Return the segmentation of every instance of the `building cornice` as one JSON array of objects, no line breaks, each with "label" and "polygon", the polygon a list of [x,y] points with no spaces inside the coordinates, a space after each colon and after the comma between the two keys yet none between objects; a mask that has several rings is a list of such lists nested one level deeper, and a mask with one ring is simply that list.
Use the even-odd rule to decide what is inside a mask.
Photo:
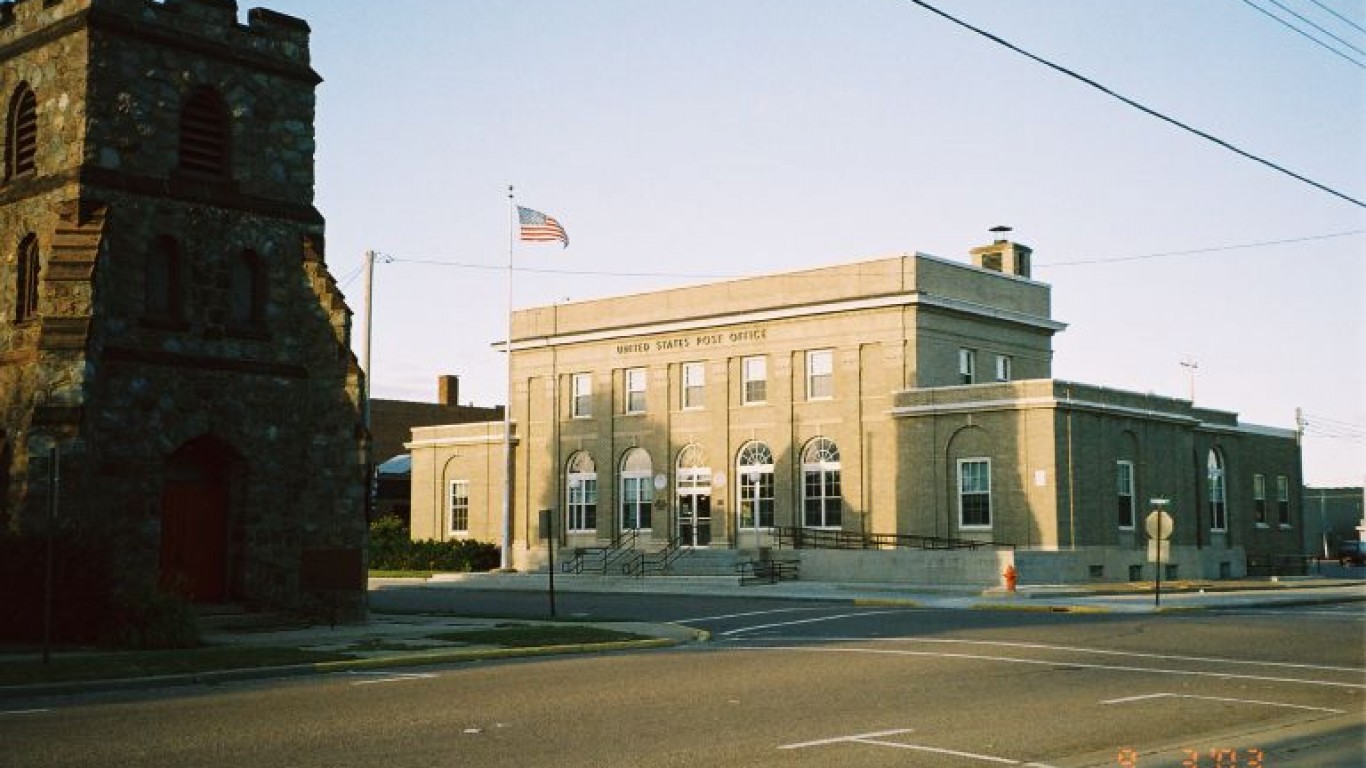
[{"label": "building cornice", "polygon": [[[551,335],[513,341],[513,351],[519,351],[565,345],[611,341],[628,338],[703,330],[717,327],[761,323],[809,316],[913,306],[935,308],[992,320],[1057,332],[1067,328],[1066,324],[1028,314],[922,292],[891,294],[734,313],[722,313],[669,322],[636,324],[583,332]],[[504,349],[504,343],[499,341],[490,345],[496,349]]]},{"label": "building cornice", "polygon": [[[1230,425],[1210,423],[1190,415],[1152,409],[1106,403],[1093,400],[1052,396],[1021,398],[1008,398],[976,401],[964,400],[892,408],[889,413],[894,418],[1000,411],[1038,409],[1066,409],[1157,420],[1190,427],[1200,431],[1230,434],[1245,434],[1288,439],[1294,439],[1298,436],[1294,430],[1251,424]],[[942,388],[942,391],[969,390],[970,386]]]}]

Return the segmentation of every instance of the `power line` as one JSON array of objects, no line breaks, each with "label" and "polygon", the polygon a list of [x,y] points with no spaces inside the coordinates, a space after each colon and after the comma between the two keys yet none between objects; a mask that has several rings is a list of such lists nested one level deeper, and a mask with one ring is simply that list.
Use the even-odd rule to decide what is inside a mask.
[{"label": "power line", "polygon": [[1366,29],[1358,25],[1339,13],[1318,0],[1309,0],[1315,5],[1352,27],[1366,34]]},{"label": "power line", "polygon": [[[1102,257],[1045,263],[1035,262],[1036,268],[1047,268],[1118,263],[1168,257],[1185,256],[1309,242],[1354,236],[1366,235],[1366,229],[1347,231],[1193,249],[1114,257]],[[694,280],[715,279],[743,279],[755,276],[735,273],[698,273],[559,269],[516,267],[515,271],[523,273],[580,276],[648,278],[673,278]],[[384,261],[389,262],[488,271],[507,271],[507,265],[476,263],[450,260],[437,256],[417,256],[409,257],[385,255]],[[828,279],[825,275],[818,274],[810,276],[817,279]],[[803,277],[799,272],[788,277]],[[350,273],[353,278],[360,268]]]},{"label": "power line", "polygon": [[1027,51],[995,35],[959,19],[921,0],[908,0],[913,3],[960,26],[1063,74],[1079,81],[1143,112],[1225,148],[1235,153],[1365,209],[1366,203],[1268,160],[1236,147],[1228,142],[1157,111],[1139,102],[1124,96],[1093,80]]},{"label": "power line", "polygon": [[[1365,64],[1347,55],[1278,16],[1248,0],[1241,0],[1249,7],[1259,12],[1290,30],[1300,35],[1360,68],[1366,68]],[[1322,32],[1340,43],[1357,52],[1366,55],[1366,51],[1359,49],[1275,0],[1268,0],[1273,4]]]},{"label": "power line", "polygon": [[1352,230],[1343,232],[1307,236],[1277,240],[1255,242],[1212,247],[1117,257],[1085,259],[1047,263],[1034,263],[1037,268],[1045,268],[1125,262],[1176,256],[1194,255],[1315,241],[1366,234],[1366,230]]}]

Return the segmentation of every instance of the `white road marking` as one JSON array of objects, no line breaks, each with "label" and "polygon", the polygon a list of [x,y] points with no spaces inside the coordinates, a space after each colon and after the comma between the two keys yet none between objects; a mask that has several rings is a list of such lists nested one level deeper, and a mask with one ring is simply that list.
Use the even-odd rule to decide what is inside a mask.
[{"label": "white road marking", "polygon": [[380,673],[351,672],[347,674],[358,675],[385,675],[375,679],[371,679],[355,681],[350,684],[354,686],[396,682],[403,682],[424,679],[432,679],[438,675],[431,673],[418,673],[402,674]]},{"label": "white road marking", "polygon": [[1238,703],[1305,710],[1337,714],[1346,714],[1345,710],[1269,701],[1170,693],[1163,692],[1101,701],[1107,705],[1138,702],[1166,698],[1180,698],[1231,703]]},{"label": "white road marking", "polygon": [[836,648],[805,646],[737,646],[737,650],[766,651],[792,651],[816,653],[840,653],[882,655],[894,655],[958,659],[1040,666],[1065,666],[1071,668],[1201,677],[1280,683],[1288,683],[1337,688],[1366,689],[1365,684],[1253,675],[1121,665],[1111,665],[1050,660],[1029,659],[973,654],[868,648]]},{"label": "white road marking", "polygon": [[913,729],[905,728],[848,736],[831,738],[805,742],[783,745],[777,747],[781,749],[798,749],[861,740],[912,732]]},{"label": "white road marking", "polygon": [[1055,651],[1110,656],[1117,656],[1172,661],[1259,666],[1361,674],[1361,668],[1311,664],[1209,657],[1149,653],[1032,643],[935,638],[895,637],[864,638],[859,637],[807,637],[803,640],[826,642],[840,642],[913,643],[980,646]]},{"label": "white road marking", "polygon": [[45,713],[53,711],[51,708],[38,708],[37,709],[33,709],[6,711],[0,711],[0,716],[15,716],[35,714]]},{"label": "white road marking", "polygon": [[941,754],[987,762],[1009,765],[1022,765],[1028,768],[1052,768],[1045,763],[1028,762],[1002,757],[909,743],[883,740],[882,737],[909,733],[914,730],[907,728],[832,738],[782,745],[777,748],[786,750],[854,743],[867,745]]},{"label": "white road marking", "polygon": [[803,607],[799,608],[788,608],[727,614],[710,616],[687,618],[671,620],[675,623],[710,621],[774,614],[798,612],[810,612],[824,610],[824,608],[814,607]]},{"label": "white road marking", "polygon": [[897,610],[870,611],[823,616],[814,618],[767,624],[741,628],[721,633],[721,636],[731,636],[739,634],[774,628],[832,621],[848,618],[864,617],[896,613],[905,613],[910,609],[895,609]]}]

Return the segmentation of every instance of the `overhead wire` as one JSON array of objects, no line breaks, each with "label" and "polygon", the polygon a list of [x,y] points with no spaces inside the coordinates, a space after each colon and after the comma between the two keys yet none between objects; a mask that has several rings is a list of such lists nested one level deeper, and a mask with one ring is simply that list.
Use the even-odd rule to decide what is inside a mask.
[{"label": "overhead wire", "polygon": [[1238,147],[1227,141],[1160,112],[1140,102],[1122,95],[1094,80],[1028,51],[996,35],[953,16],[922,0],[908,0],[913,3],[957,25],[973,32],[1015,52],[1104,93],[1138,110],[1215,144],[1246,158],[1365,209],[1366,202],[1302,175],[1283,166]]},{"label": "overhead wire", "polygon": [[1318,0],[1309,0],[1315,5],[1337,18],[1349,26],[1354,28],[1363,33],[1366,33],[1366,29],[1360,26],[1349,19]]},{"label": "overhead wire", "polygon": [[[1288,29],[1298,34],[1360,68],[1366,68],[1365,64],[1340,51],[1309,33],[1262,7],[1257,5],[1250,0],[1241,0],[1244,4],[1269,18]],[[1288,8],[1276,0],[1267,1],[1296,17],[1340,43],[1358,53],[1366,55],[1366,51],[1360,49],[1319,26],[1293,10]]]}]

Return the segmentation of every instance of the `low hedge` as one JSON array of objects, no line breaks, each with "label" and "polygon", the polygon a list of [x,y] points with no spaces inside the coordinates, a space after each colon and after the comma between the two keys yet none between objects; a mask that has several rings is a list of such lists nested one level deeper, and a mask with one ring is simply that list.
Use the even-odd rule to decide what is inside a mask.
[{"label": "low hedge", "polygon": [[464,572],[492,570],[500,565],[500,551],[494,544],[470,540],[412,540],[401,521],[391,517],[378,519],[370,525],[370,568],[376,570]]}]

